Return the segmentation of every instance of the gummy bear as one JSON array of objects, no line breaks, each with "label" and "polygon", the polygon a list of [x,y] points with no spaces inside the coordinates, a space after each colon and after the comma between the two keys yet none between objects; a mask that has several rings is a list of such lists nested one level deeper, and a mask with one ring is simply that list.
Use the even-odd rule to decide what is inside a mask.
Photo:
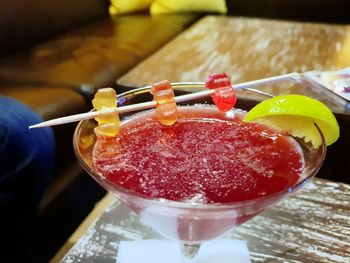
[{"label": "gummy bear", "polygon": [[213,74],[209,75],[208,81],[206,83],[206,87],[209,89],[215,89],[224,87],[231,86],[231,82],[229,79],[227,74],[225,73],[215,73],[217,74]]},{"label": "gummy bear", "polygon": [[177,121],[178,117],[178,115],[177,106],[175,102],[170,102],[172,103],[167,103],[158,105],[156,109],[156,116],[161,124],[168,126],[172,125]]},{"label": "gummy bear", "polygon": [[231,86],[231,82],[229,79],[227,74],[223,73],[216,73],[218,74],[213,74],[209,76],[208,80],[205,85],[208,89],[215,89],[215,93],[211,96],[216,106],[219,110],[224,112],[228,111],[233,108],[237,100],[237,98]]},{"label": "gummy bear", "polygon": [[156,112],[155,115],[161,124],[169,126],[173,124],[177,121],[178,117],[178,113],[177,106],[174,100],[174,93],[172,87],[169,82],[170,81],[162,81],[162,82],[154,84],[151,89],[150,91],[153,96],[153,100],[157,102]]},{"label": "gummy bear", "polygon": [[216,89],[215,93],[212,96],[213,101],[218,109],[219,110],[223,112],[226,112],[232,109],[236,103],[237,99],[237,98],[235,95],[234,90],[230,87],[224,87],[226,88],[222,88]]},{"label": "gummy bear", "polygon": [[119,131],[119,126],[120,122],[119,117],[117,110],[116,97],[116,93],[114,89],[110,88],[102,88],[104,89],[99,89],[96,93],[92,103],[95,109],[100,112],[99,116],[95,118],[99,125],[95,129],[95,134],[98,136],[115,136]]}]

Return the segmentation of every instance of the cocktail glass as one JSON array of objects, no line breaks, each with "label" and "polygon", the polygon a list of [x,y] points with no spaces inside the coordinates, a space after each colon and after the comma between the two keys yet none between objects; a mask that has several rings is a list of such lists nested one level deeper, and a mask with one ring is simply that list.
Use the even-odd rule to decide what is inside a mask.
[{"label": "cocktail glass", "polygon": [[[262,212],[266,208],[292,193],[302,186],[317,173],[323,162],[326,150],[324,143],[316,149],[302,140],[295,138],[302,149],[305,161],[305,167],[298,181],[291,187],[280,192],[251,200],[228,203],[221,203],[205,204],[193,202],[182,202],[146,197],[126,189],[107,180],[105,176],[96,172],[93,165],[92,152],[96,137],[93,131],[97,123],[93,120],[85,120],[80,122],[75,130],[73,142],[76,155],[78,160],[84,169],[102,186],[140,216],[142,222],[150,226],[167,238],[180,241],[184,262],[189,261],[197,253],[201,243],[215,238],[238,226]],[[119,106],[148,101],[152,99],[148,92],[151,87],[144,87],[123,93],[118,96],[118,102]],[[271,95],[251,89],[237,92],[238,100],[237,108],[249,109],[260,100],[265,99]],[[195,88],[203,87],[203,83],[172,83],[176,96]],[[193,105],[197,103],[211,103],[209,97],[205,100],[185,102],[186,105]],[[134,113],[128,113],[121,116],[122,121],[130,118]],[[324,142],[322,133],[316,126],[323,141]]]}]

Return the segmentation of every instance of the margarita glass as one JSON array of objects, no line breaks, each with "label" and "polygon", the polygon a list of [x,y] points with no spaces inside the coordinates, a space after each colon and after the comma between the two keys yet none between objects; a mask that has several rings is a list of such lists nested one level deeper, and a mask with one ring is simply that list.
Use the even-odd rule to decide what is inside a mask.
[{"label": "margarita glass", "polygon": [[[201,243],[213,239],[242,224],[260,213],[269,206],[282,199],[302,186],[317,173],[323,162],[326,150],[322,132],[317,128],[323,143],[319,148],[313,148],[311,144],[296,138],[292,138],[301,150],[304,161],[303,169],[298,178],[293,184],[277,192],[256,198],[238,201],[222,203],[205,203],[195,200],[185,202],[168,200],[163,198],[152,198],[127,189],[109,180],[107,176],[96,171],[93,161],[93,150],[96,140],[94,129],[97,125],[94,120],[84,120],[79,123],[75,131],[73,140],[74,148],[78,160],[84,169],[103,187],[115,196],[136,213],[140,216],[142,222],[150,226],[167,238],[180,241],[185,260],[190,259],[197,253]],[[126,92],[118,95],[118,105],[122,106],[152,100],[151,96],[148,94],[150,87],[145,87]],[[255,90],[247,90],[237,91],[238,101],[237,108],[249,109],[258,100],[265,99],[272,96]],[[202,83],[172,83],[175,95],[179,95],[193,88],[203,87]],[[183,104],[190,106],[200,103],[211,103],[209,97],[208,100],[192,101]],[[132,119],[134,112],[120,115],[122,121]],[[243,118],[244,112],[235,113]]]}]

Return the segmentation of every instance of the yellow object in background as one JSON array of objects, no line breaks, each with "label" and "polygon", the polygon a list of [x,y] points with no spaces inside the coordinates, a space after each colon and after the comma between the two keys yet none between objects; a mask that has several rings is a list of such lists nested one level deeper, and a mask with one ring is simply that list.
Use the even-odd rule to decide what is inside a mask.
[{"label": "yellow object in background", "polygon": [[153,15],[161,14],[178,13],[201,12],[207,12],[226,13],[227,11],[225,0],[111,0],[111,3],[109,9],[110,14],[113,15],[138,11],[147,10],[150,8],[150,13]]},{"label": "yellow object in background", "polygon": [[150,10],[151,14],[154,15],[160,14],[193,12],[209,12],[226,13],[227,11],[225,0],[153,0]]},{"label": "yellow object in background", "polygon": [[146,10],[151,6],[152,0],[111,0],[111,3],[109,9],[110,14],[113,15],[117,14],[133,12],[137,11]]}]

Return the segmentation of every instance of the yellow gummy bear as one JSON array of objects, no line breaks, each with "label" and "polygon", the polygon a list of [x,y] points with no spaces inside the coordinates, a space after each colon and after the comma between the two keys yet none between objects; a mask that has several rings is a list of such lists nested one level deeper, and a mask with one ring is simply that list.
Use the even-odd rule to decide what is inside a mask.
[{"label": "yellow gummy bear", "polygon": [[101,114],[95,118],[98,123],[98,127],[95,128],[95,134],[98,136],[114,136],[118,134],[119,130],[119,126],[120,122],[117,107],[116,93],[114,89],[110,88],[102,88],[97,91],[93,100],[92,101],[95,110],[99,111]]},{"label": "yellow gummy bear", "polygon": [[105,136],[109,137],[113,137],[118,134],[119,130],[119,126],[116,125],[112,123],[107,123],[105,124],[99,125],[99,126],[94,129],[96,130],[94,130],[97,137]]}]

